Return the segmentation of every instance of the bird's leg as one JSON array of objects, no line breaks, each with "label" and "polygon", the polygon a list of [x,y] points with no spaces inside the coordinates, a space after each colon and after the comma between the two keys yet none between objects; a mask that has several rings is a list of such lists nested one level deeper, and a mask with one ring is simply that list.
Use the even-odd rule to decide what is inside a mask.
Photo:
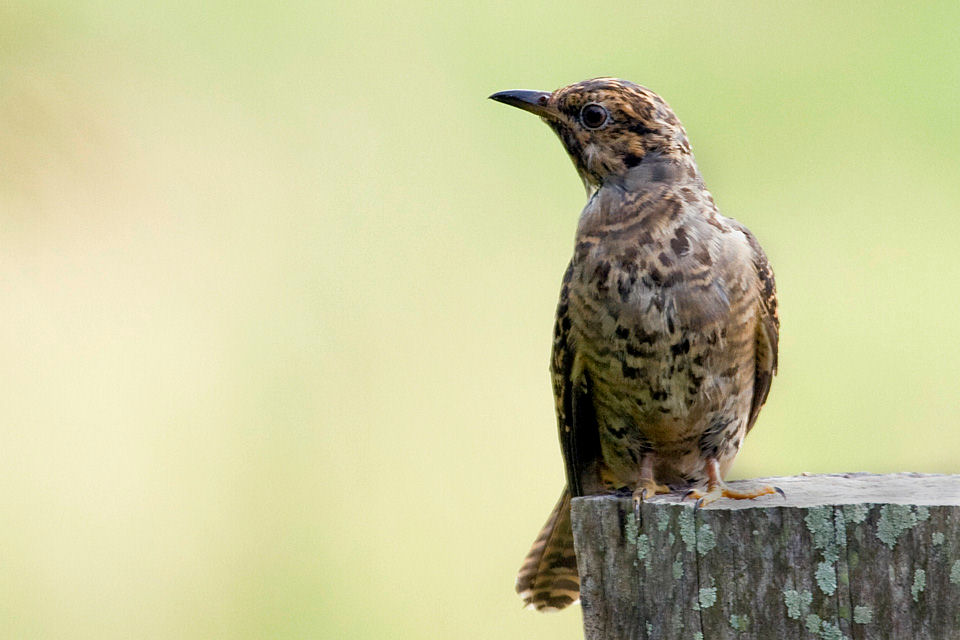
[{"label": "bird's leg", "polygon": [[639,512],[639,506],[645,499],[650,498],[659,493],[669,493],[671,488],[657,483],[654,476],[654,468],[655,454],[651,453],[647,453],[642,455],[640,463],[640,471],[639,480],[633,493],[634,509]]},{"label": "bird's leg", "polygon": [[722,497],[733,499],[751,499],[766,495],[777,493],[785,495],[780,488],[769,485],[763,485],[751,491],[742,492],[729,489],[723,482],[720,476],[719,463],[715,458],[709,458],[706,462],[705,469],[707,476],[706,493],[696,489],[689,490],[683,498],[692,497],[698,499],[696,504],[698,508],[709,504]]}]

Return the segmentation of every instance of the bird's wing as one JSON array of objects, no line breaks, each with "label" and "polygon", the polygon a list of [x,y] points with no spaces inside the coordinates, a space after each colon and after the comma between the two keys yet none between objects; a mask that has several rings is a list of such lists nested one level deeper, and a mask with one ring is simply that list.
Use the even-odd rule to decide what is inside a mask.
[{"label": "bird's wing", "polygon": [[760,410],[767,398],[773,378],[777,370],[778,358],[779,324],[778,307],[774,275],[766,255],[756,238],[741,224],[740,229],[745,235],[753,251],[753,263],[757,274],[760,289],[758,297],[759,317],[756,339],[755,371],[754,390],[747,430],[751,429],[755,423]]},{"label": "bird's wing", "polygon": [[552,354],[551,369],[559,434],[568,487],[572,496],[575,497],[598,491],[601,458],[598,427],[590,392],[590,382],[585,373],[575,371],[575,348],[570,338],[569,299],[569,283],[572,272],[572,263],[565,273],[557,310]]}]

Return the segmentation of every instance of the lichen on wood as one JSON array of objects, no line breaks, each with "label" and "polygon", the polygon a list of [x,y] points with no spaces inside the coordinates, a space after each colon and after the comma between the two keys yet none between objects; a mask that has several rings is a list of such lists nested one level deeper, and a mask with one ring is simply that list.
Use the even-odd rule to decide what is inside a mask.
[{"label": "lichen on wood", "polygon": [[766,479],[735,484],[771,483],[785,489],[787,500],[774,496],[748,501],[721,500],[698,511],[673,493],[644,502],[636,518],[630,497],[594,496],[575,499],[572,505],[586,640],[758,639],[865,640],[888,638],[960,638],[960,476],[845,474]]}]

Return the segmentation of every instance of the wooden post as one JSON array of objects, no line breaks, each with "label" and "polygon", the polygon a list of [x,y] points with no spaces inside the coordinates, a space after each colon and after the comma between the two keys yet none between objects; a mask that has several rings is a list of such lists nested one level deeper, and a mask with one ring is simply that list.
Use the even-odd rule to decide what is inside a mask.
[{"label": "wooden post", "polygon": [[720,500],[698,511],[674,493],[644,502],[637,520],[630,497],[592,496],[572,500],[572,519],[581,585],[581,598],[586,640],[717,640],[730,638],[768,640],[960,639],[960,476],[909,474],[878,475],[861,473],[773,478],[730,483],[733,488],[763,483],[782,487],[787,497],[767,496],[751,501]]}]

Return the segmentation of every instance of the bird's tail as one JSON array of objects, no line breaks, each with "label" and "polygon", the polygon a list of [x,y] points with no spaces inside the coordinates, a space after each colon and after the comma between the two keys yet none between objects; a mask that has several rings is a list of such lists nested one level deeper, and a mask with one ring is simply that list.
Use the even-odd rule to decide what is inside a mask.
[{"label": "bird's tail", "polygon": [[516,589],[526,606],[541,611],[559,610],[579,601],[579,589],[580,585],[574,549],[570,510],[570,492],[566,488],[522,564],[517,578]]}]

